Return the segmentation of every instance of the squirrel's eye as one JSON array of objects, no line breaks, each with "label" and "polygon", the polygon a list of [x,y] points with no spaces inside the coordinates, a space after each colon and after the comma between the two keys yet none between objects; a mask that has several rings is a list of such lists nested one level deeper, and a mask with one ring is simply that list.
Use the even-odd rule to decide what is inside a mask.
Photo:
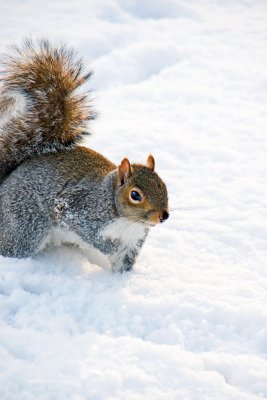
[{"label": "squirrel's eye", "polygon": [[130,196],[134,203],[135,202],[140,202],[142,201],[142,197],[140,193],[138,191],[134,190],[132,190],[130,194]]}]

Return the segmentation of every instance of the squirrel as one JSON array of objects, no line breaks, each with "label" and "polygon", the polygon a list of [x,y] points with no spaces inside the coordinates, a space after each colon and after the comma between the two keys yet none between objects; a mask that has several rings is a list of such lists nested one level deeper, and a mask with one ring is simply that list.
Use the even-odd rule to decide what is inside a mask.
[{"label": "squirrel", "polygon": [[107,257],[113,271],[127,271],[131,270],[151,227],[166,220],[169,216],[167,187],[154,170],[156,162],[151,154],[147,157],[146,165],[129,163],[128,158],[123,158],[118,167],[102,155],[80,144],[87,131],[87,124],[94,116],[85,93],[81,93],[80,88],[90,77],[92,73],[85,73],[83,62],[77,58],[76,53],[64,45],[57,47],[46,40],[36,41],[26,40],[21,47],[13,47],[11,52],[6,55],[2,62],[3,66],[0,93],[0,252],[1,256],[21,258],[33,256],[42,251],[50,244],[67,243],[79,246],[86,251],[94,248]]}]

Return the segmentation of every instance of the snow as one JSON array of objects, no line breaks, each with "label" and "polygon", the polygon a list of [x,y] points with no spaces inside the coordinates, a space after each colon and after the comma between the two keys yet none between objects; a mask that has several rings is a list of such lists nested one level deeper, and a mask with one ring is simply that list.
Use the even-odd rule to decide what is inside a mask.
[{"label": "snow", "polygon": [[267,169],[266,103],[267,99],[266,2],[258,0],[221,1],[217,0],[184,1],[176,0],[98,0],[14,1],[1,3],[0,25],[0,49],[27,36],[35,37],[46,36],[55,41],[65,41],[77,49],[95,73],[89,87],[99,118],[91,124],[93,135],[85,143],[118,164],[126,155],[131,161],[144,162],[150,152],[155,156],[157,171],[167,184],[169,190],[171,215],[166,223],[152,229],[133,272],[116,274],[89,261],[80,250],[69,247],[51,249],[36,257],[23,260],[0,258],[0,400],[62,399],[81,400],[182,400],[252,400],[267,398],[267,230],[266,225],[267,193],[266,185]]}]

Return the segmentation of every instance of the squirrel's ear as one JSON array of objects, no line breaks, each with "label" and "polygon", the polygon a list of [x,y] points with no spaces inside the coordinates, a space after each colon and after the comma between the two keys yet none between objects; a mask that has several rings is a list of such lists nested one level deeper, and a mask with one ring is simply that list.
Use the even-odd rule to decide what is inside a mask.
[{"label": "squirrel's ear", "polygon": [[128,159],[126,158],[124,158],[119,166],[118,170],[119,180],[119,184],[120,186],[124,184],[127,179],[131,174],[132,172],[130,163]]},{"label": "squirrel's ear", "polygon": [[147,166],[150,170],[154,171],[155,167],[155,161],[153,156],[151,155],[149,155],[147,161]]}]

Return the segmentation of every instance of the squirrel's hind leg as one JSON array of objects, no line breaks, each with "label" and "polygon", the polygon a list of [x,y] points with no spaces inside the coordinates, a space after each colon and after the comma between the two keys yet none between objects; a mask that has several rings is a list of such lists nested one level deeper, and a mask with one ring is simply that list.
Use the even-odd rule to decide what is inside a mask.
[{"label": "squirrel's hind leg", "polygon": [[38,221],[38,226],[34,223],[29,223],[28,221],[25,223],[21,223],[21,221],[16,222],[15,225],[12,223],[5,226],[4,228],[0,222],[0,254],[7,257],[24,258],[32,256],[38,253],[42,248],[46,238],[48,230],[45,229],[45,225],[46,221],[40,218]]},{"label": "squirrel's hind leg", "polygon": [[14,187],[13,185],[5,185],[5,188],[1,188],[0,195],[0,255],[8,257],[25,258],[38,253],[47,235],[49,227],[49,220],[47,214],[40,209],[40,206],[33,196],[26,192]]}]

